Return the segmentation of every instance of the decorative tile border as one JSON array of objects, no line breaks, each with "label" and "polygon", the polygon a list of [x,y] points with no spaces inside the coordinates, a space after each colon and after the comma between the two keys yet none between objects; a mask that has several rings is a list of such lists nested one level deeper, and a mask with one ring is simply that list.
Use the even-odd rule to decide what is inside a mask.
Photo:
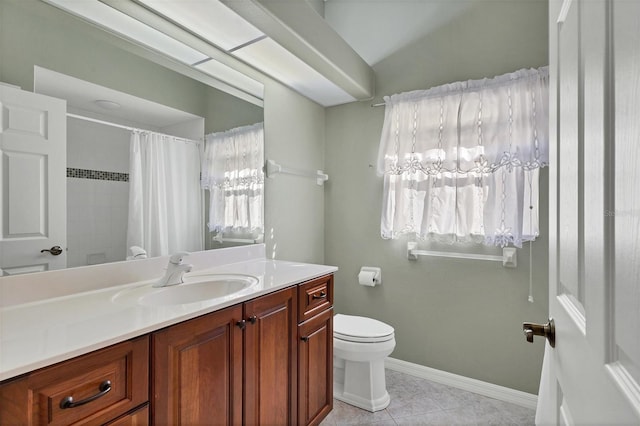
[{"label": "decorative tile border", "polygon": [[67,177],[85,179],[102,180],[124,182],[129,182],[129,173],[124,173],[103,171],[83,169],[73,168],[67,168]]}]

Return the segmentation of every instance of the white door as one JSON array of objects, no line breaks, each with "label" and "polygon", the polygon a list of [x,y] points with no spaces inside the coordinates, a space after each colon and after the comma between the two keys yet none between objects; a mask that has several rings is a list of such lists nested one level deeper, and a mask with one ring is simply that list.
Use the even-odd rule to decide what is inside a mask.
[{"label": "white door", "polygon": [[[66,101],[5,86],[0,85],[0,207],[0,267],[4,275],[59,269],[66,267]],[[57,245],[62,249],[61,253],[54,249]]]},{"label": "white door", "polygon": [[551,409],[548,413],[553,422],[560,424],[640,425],[640,0],[551,0],[550,5],[550,164],[550,315],[556,322],[556,347],[550,351],[551,371],[550,389]]}]

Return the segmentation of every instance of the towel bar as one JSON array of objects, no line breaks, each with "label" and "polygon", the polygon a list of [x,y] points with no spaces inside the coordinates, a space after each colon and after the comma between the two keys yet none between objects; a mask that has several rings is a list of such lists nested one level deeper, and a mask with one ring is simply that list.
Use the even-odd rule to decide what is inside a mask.
[{"label": "towel bar", "polygon": [[266,176],[270,178],[277,174],[288,174],[292,175],[312,178],[316,180],[317,185],[323,186],[328,179],[328,175],[321,170],[317,170],[316,172],[309,171],[305,171],[297,169],[285,167],[279,164],[272,160],[267,160],[266,167]]},{"label": "towel bar", "polygon": [[428,256],[442,257],[479,260],[484,260],[502,262],[503,266],[512,267],[516,267],[516,253],[514,248],[503,248],[503,255],[492,255],[471,253],[449,252],[441,251],[423,250],[417,249],[417,242],[407,242],[407,256],[409,260],[417,260],[419,255]]}]

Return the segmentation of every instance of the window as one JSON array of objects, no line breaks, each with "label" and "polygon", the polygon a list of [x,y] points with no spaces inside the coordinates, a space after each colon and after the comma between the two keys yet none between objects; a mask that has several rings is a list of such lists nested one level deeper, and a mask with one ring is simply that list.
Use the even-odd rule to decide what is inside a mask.
[{"label": "window", "polygon": [[378,173],[384,177],[384,190],[381,229],[382,238],[396,238],[401,235],[414,234],[419,238],[450,242],[472,241],[501,246],[509,244],[521,247],[523,241],[533,241],[539,233],[538,220],[539,169],[548,164],[548,68],[522,70],[495,78],[453,83],[426,90],[409,92],[385,97],[385,116],[378,157]]},{"label": "window", "polygon": [[263,233],[263,195],[264,181],[263,122],[252,125],[235,128],[227,131],[206,135],[202,167],[201,187],[210,191],[208,226],[209,231],[214,234],[213,239],[220,242],[224,239],[260,239]]}]

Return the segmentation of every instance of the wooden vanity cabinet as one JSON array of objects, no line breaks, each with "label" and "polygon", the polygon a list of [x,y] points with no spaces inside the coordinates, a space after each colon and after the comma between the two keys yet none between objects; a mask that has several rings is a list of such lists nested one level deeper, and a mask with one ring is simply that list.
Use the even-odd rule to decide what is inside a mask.
[{"label": "wooden vanity cabinet", "polygon": [[152,333],[152,380],[151,385],[152,423],[156,425],[180,425],[213,424],[237,425],[242,424],[243,330],[235,324],[242,319],[242,305],[238,305],[177,324],[156,332]]},{"label": "wooden vanity cabinet", "polygon": [[150,424],[150,418],[149,405],[148,403],[143,406],[136,409],[131,412],[121,416],[118,418],[110,422],[105,424],[105,426],[146,426]]},{"label": "wooden vanity cabinet", "polygon": [[291,287],[246,302],[244,306],[246,323],[245,336],[245,351],[244,424],[249,425],[297,425],[297,287]]},{"label": "wooden vanity cabinet", "polygon": [[[0,425],[35,425],[104,424],[119,418],[125,419],[130,412],[148,401],[149,349],[148,336],[144,336],[118,344],[29,373],[14,380],[10,380],[0,385]],[[143,413],[136,416],[138,424],[148,424],[148,417]]]},{"label": "wooden vanity cabinet", "polygon": [[152,334],[153,377],[152,382],[152,424],[163,425],[221,424],[228,425],[294,425],[297,418],[297,310],[296,287],[290,287],[246,302],[241,304],[172,326]]},{"label": "wooden vanity cabinet", "polygon": [[[333,358],[332,331],[333,277],[329,275],[290,287],[123,342],[4,382],[0,386],[0,424],[41,425],[98,424],[117,426],[218,424],[223,425],[295,425],[318,424],[332,409]],[[62,408],[61,401],[68,396],[87,403],[69,408]]]},{"label": "wooden vanity cabinet", "polygon": [[333,275],[326,276],[301,284],[298,291],[299,303],[298,348],[298,425],[318,425],[329,413],[333,407]]}]

